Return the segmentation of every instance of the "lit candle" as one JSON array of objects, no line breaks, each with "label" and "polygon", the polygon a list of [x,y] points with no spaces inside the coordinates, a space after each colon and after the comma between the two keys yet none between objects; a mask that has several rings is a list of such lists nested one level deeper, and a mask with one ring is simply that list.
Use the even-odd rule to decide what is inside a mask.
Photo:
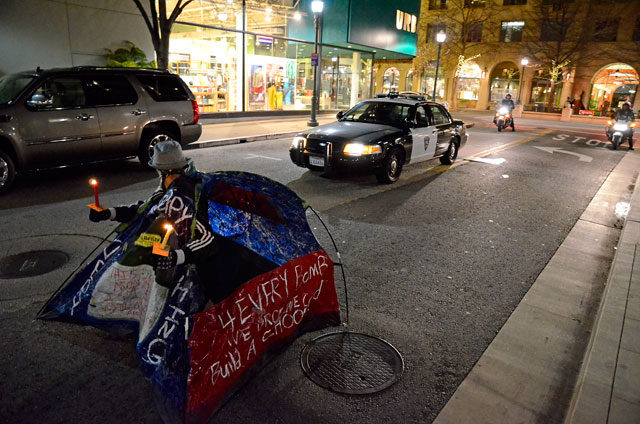
[{"label": "lit candle", "polygon": [[165,224],[164,227],[167,231],[166,232],[163,240],[161,245],[161,249],[165,249],[170,235],[174,228],[173,227],[171,224]]},{"label": "lit candle", "polygon": [[89,183],[93,186],[94,190],[95,205],[96,207],[100,207],[99,201],[98,188],[98,183],[96,179],[91,179]]}]

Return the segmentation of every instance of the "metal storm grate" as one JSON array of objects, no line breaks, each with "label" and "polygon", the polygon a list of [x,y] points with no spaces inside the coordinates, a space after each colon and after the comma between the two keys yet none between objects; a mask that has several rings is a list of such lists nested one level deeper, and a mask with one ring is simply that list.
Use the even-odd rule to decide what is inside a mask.
[{"label": "metal storm grate", "polygon": [[65,253],[61,251],[51,250],[40,250],[21,253],[19,254],[0,258],[0,279],[16,279],[36,276],[45,274],[61,267],[69,260],[69,256]]},{"label": "metal storm grate", "polygon": [[379,338],[359,333],[343,332],[324,334],[313,340],[305,346],[301,353],[301,366],[306,376],[320,386],[335,392],[349,394],[368,394],[377,392],[388,388],[400,379],[404,369],[403,358],[394,346]]}]

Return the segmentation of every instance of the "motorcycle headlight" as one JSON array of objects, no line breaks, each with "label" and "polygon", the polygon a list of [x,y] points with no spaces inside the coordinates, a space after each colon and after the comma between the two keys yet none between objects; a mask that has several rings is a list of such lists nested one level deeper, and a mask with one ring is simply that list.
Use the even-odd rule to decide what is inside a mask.
[{"label": "motorcycle headlight", "polygon": [[376,154],[381,153],[381,147],[377,145],[365,145],[358,143],[349,143],[344,146],[343,152],[345,155],[354,156],[358,156]]},{"label": "motorcycle headlight", "polygon": [[293,138],[292,144],[291,146],[296,149],[301,148],[299,147],[304,147],[306,140],[306,138],[302,136],[297,136]]},{"label": "motorcycle headlight", "polygon": [[625,131],[629,128],[627,124],[626,124],[616,123],[618,124],[614,124],[613,129],[617,131]]}]

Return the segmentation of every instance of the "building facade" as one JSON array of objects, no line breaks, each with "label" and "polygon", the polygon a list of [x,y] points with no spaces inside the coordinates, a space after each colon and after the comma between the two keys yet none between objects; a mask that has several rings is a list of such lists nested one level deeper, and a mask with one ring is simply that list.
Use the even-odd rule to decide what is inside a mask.
[{"label": "building facade", "polygon": [[[169,48],[169,69],[181,76],[194,93],[203,113],[310,110],[314,84],[315,23],[310,0],[198,0],[188,4],[173,26]],[[102,66],[106,64],[105,49],[115,50],[127,40],[141,48],[152,61],[155,56],[148,29],[132,0],[0,0],[0,51],[5,59],[0,66],[0,74],[40,68],[92,65]],[[421,0],[405,0],[394,2],[383,0],[325,0],[322,15],[322,54],[318,61],[321,70],[319,105],[321,110],[346,109],[373,94],[374,71],[377,58],[409,61],[417,54],[418,22]],[[166,0],[169,14],[178,2],[174,0]]]},{"label": "building facade", "polygon": [[[442,45],[441,70],[438,80],[437,97],[458,108],[489,109],[507,93],[522,103],[525,111],[559,112],[568,98],[580,101],[584,114],[604,115],[612,113],[625,101],[630,101],[634,110],[640,109],[640,96],[636,95],[640,65],[640,2],[636,0],[611,0],[605,1],[573,0],[423,0],[419,24],[418,55],[413,61],[377,61],[376,66],[376,91],[386,90],[391,74],[395,89],[419,91],[432,95],[433,89],[437,44],[434,34],[443,30],[448,36]],[[553,73],[550,52],[555,49],[560,52]],[[529,60],[525,66],[522,59]]]}]

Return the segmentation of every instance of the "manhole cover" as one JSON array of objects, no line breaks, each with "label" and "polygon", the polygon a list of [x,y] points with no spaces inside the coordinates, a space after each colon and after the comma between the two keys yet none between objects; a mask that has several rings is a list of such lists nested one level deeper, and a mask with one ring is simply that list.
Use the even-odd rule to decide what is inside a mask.
[{"label": "manhole cover", "polygon": [[307,377],[320,386],[335,392],[349,394],[368,394],[380,391],[392,385],[399,380],[402,375],[404,367],[403,359],[397,349],[387,342],[379,338],[359,333],[343,332],[324,334],[313,340],[305,346],[301,353],[301,366]]},{"label": "manhole cover", "polygon": [[21,253],[16,255],[0,258],[0,279],[11,279],[31,277],[48,273],[62,266],[69,260],[69,256],[65,253],[61,251],[51,250],[40,250]]}]

